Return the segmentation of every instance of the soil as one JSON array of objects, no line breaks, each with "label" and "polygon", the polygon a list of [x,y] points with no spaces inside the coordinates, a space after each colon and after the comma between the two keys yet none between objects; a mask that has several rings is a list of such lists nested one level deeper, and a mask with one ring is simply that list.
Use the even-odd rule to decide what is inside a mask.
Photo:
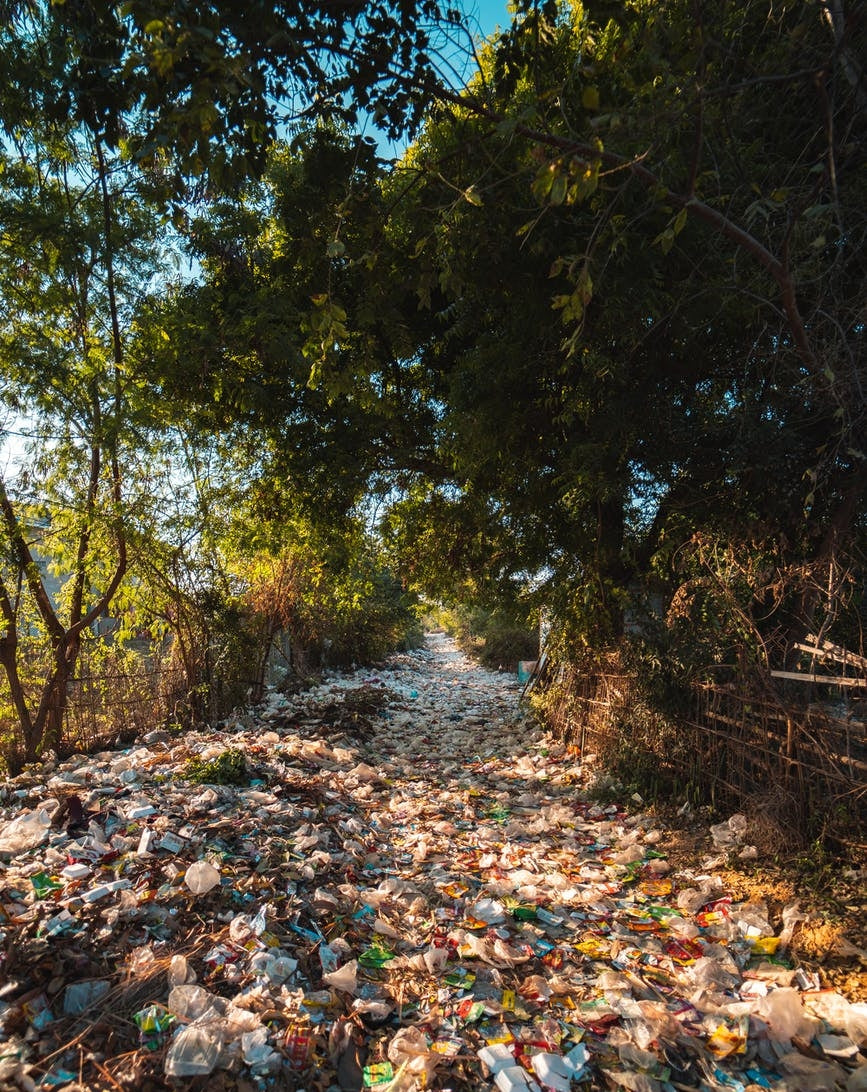
[{"label": "soil", "polygon": [[[783,908],[797,902],[810,918],[795,927],[790,947],[791,957],[803,968],[818,975],[822,987],[835,989],[854,1002],[867,1002],[867,864],[862,854],[856,853],[834,859],[819,853],[785,853],[779,848],[786,836],[779,829],[771,831],[772,838],[767,837],[764,823],[748,831],[747,840],[758,842],[759,861],[741,862],[734,853],[716,873],[735,902],[764,903],[771,923],[780,926]],[[693,867],[697,862],[718,856],[710,832],[710,824],[719,820],[706,809],[683,818],[674,807],[655,809],[671,831],[667,845],[668,859],[674,869]],[[765,839],[754,837],[758,832],[766,834]]]}]

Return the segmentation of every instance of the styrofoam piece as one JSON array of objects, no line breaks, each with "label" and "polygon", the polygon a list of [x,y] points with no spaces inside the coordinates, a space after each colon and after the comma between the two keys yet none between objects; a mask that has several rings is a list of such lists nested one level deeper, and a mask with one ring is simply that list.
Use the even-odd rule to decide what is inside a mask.
[{"label": "styrofoam piece", "polygon": [[541,1092],[541,1088],[528,1072],[518,1065],[514,1064],[508,1067],[500,1069],[496,1074],[494,1080],[497,1087],[502,1092]]},{"label": "styrofoam piece", "polygon": [[152,805],[148,804],[146,805],[142,805],[131,808],[126,814],[128,819],[135,820],[153,815],[156,811],[156,808]]},{"label": "styrofoam piece", "polygon": [[570,1068],[561,1055],[550,1053],[540,1053],[532,1056],[532,1064],[535,1074],[543,1084],[557,1092],[570,1092],[571,1076]]},{"label": "styrofoam piece", "polygon": [[81,898],[84,903],[92,903],[100,900],[110,894],[119,890],[128,889],[132,886],[128,879],[119,879],[93,888],[81,894]]},{"label": "styrofoam piece", "polygon": [[90,866],[82,862],[77,862],[67,866],[61,870],[61,874],[65,879],[72,880],[82,879],[90,875],[91,871]]},{"label": "styrofoam piece", "polygon": [[514,1066],[515,1062],[515,1055],[508,1045],[503,1043],[495,1043],[478,1051],[478,1057],[488,1068],[494,1074],[507,1067]]}]

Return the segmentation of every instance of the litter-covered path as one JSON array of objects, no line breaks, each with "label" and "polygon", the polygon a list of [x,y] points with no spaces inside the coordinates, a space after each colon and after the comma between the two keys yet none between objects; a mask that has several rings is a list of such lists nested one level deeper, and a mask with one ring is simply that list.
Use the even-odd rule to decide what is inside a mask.
[{"label": "litter-covered path", "polygon": [[[425,650],[397,657],[381,670],[343,675],[209,731],[178,736],[156,731],[129,751],[75,758],[6,783],[0,839],[4,948],[0,1085],[22,1088],[393,1089],[636,1089],[866,1089],[867,1005],[853,1005],[786,960],[787,943],[800,918],[794,906],[773,924],[760,904],[735,904],[707,860],[674,872],[666,859],[667,833],[644,813],[590,800],[581,758],[547,737],[522,711],[514,678],[475,667],[440,635]],[[715,831],[721,852],[737,851],[741,833],[737,817]]]}]

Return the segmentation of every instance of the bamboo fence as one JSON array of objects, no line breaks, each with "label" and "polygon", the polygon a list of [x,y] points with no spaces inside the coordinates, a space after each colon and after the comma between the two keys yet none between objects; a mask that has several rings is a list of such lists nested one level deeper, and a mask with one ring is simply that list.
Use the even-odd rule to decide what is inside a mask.
[{"label": "bamboo fence", "polygon": [[736,809],[776,805],[780,825],[802,840],[819,825],[844,827],[862,845],[867,831],[867,728],[858,697],[867,693],[848,685],[844,702],[831,686],[808,685],[777,682],[769,673],[745,677],[736,684],[706,683],[692,687],[687,710],[677,715],[659,713],[646,701],[638,678],[618,668],[616,656],[600,664],[563,664],[541,684],[547,689],[546,713],[564,739],[585,754],[595,753],[603,764],[623,776],[631,764],[658,784],[697,794],[718,806]]}]

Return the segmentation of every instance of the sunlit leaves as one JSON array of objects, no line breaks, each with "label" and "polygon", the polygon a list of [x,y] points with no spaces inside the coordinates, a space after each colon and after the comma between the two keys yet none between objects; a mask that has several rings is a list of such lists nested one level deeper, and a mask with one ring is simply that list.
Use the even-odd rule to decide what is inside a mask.
[{"label": "sunlit leaves", "polygon": [[539,170],[532,185],[533,194],[540,203],[555,206],[566,204],[577,204],[583,202],[595,193],[599,185],[600,163],[598,159],[587,160],[576,156],[567,158],[558,158],[545,163]]}]

